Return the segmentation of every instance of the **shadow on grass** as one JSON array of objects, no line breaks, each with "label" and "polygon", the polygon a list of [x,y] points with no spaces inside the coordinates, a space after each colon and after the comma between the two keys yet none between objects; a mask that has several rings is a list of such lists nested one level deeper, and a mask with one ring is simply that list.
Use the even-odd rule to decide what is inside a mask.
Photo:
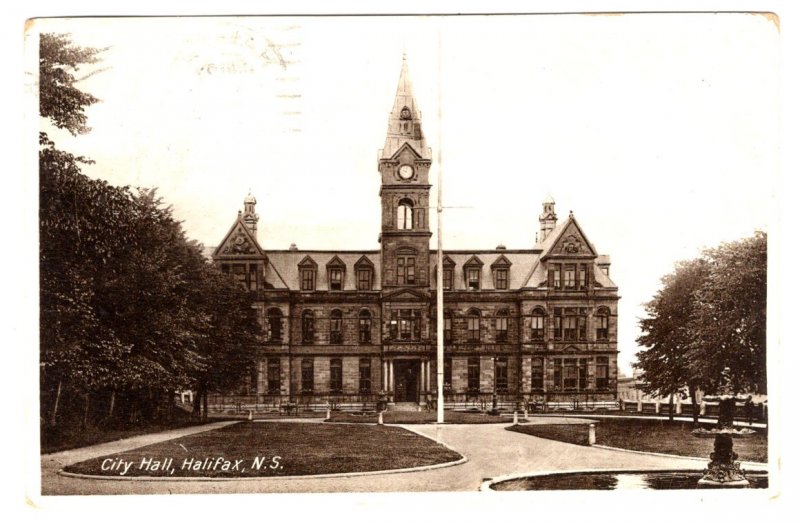
[{"label": "shadow on grass", "polygon": [[324,424],[283,423],[277,422],[267,424],[243,422],[222,428],[166,441],[148,446],[81,462],[64,468],[66,472],[117,477],[125,476],[234,478],[239,477],[265,477],[362,472],[399,469],[439,464],[459,460],[461,455],[427,438],[398,427]]}]

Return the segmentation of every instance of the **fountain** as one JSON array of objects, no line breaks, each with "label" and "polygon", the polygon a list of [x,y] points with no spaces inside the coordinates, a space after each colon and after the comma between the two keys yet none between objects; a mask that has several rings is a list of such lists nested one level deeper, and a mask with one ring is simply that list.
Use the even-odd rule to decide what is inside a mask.
[{"label": "fountain", "polygon": [[750,484],[740,468],[740,463],[735,460],[739,457],[733,450],[733,437],[749,437],[756,433],[748,428],[737,430],[734,426],[737,398],[732,392],[729,368],[725,368],[722,374],[721,389],[722,393],[719,397],[719,412],[717,426],[710,430],[698,428],[691,432],[695,437],[707,437],[714,436],[714,450],[710,455],[711,460],[698,483],[698,488],[735,488],[750,487]]}]

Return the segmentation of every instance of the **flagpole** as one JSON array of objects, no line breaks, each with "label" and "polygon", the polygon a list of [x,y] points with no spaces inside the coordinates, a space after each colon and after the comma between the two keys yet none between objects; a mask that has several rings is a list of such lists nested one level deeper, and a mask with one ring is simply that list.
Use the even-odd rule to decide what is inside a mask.
[{"label": "flagpole", "polygon": [[437,296],[437,424],[444,424],[444,328],[443,299],[443,264],[442,241],[442,214],[443,210],[442,199],[442,54],[441,25],[438,37],[438,113],[437,182],[437,286],[436,290]]}]

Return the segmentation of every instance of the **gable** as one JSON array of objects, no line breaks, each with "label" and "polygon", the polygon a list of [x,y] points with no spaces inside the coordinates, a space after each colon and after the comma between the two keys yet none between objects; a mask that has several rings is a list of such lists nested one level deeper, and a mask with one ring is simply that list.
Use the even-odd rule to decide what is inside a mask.
[{"label": "gable", "polygon": [[507,267],[511,266],[511,262],[503,255],[501,255],[492,263],[491,268],[500,267]]},{"label": "gable", "polygon": [[346,267],[344,263],[338,256],[334,255],[334,256],[326,265],[327,268],[341,268]]},{"label": "gable", "polygon": [[405,142],[395,153],[391,158],[394,160],[400,159],[401,156],[408,156],[410,153],[416,159],[422,159],[422,156],[408,143],[410,142]]},{"label": "gable", "polygon": [[217,247],[212,256],[214,258],[230,258],[246,256],[254,257],[252,256],[264,257],[264,254],[256,239],[240,218],[239,216],[221,244]]},{"label": "gable", "polygon": [[364,255],[355,262],[354,267],[357,269],[374,269],[374,265],[370,259],[365,255]]},{"label": "gable", "polygon": [[597,255],[593,247],[584,234],[574,217],[570,216],[569,220],[561,230],[544,255],[545,257],[556,256],[587,256],[596,257]]},{"label": "gable", "polygon": [[385,301],[408,302],[425,301],[429,301],[429,299],[425,294],[419,293],[413,290],[404,289],[406,290],[400,290],[392,294],[386,295],[384,298]]},{"label": "gable", "polygon": [[313,267],[315,270],[318,266],[316,262],[316,261],[309,256],[305,256],[297,265],[299,266],[297,267]]},{"label": "gable", "polygon": [[464,263],[464,267],[473,266],[471,267],[480,266],[482,267],[484,264],[477,256],[473,255]]}]

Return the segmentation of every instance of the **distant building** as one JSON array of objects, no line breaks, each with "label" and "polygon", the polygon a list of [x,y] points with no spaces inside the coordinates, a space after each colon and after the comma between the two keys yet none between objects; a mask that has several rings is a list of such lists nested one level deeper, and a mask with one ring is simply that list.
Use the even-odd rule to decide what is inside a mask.
[{"label": "distant building", "polygon": [[445,251],[442,268],[436,268],[436,251],[431,249],[429,169],[432,161],[404,59],[383,148],[378,158],[382,212],[378,250],[353,250],[263,250],[257,238],[256,199],[250,195],[226,236],[213,253],[213,261],[250,291],[268,334],[254,355],[258,363],[251,390],[262,402],[299,403],[321,410],[328,403],[357,406],[386,396],[391,404],[408,403],[423,405],[436,395],[436,275],[441,269],[444,283],[445,388],[447,405],[488,404],[493,398],[503,407],[522,401],[556,404],[613,403],[617,396],[617,287],[609,276],[610,257],[598,254],[571,212],[566,220],[558,224],[553,198],[544,200],[537,240],[530,249],[495,248]]}]

